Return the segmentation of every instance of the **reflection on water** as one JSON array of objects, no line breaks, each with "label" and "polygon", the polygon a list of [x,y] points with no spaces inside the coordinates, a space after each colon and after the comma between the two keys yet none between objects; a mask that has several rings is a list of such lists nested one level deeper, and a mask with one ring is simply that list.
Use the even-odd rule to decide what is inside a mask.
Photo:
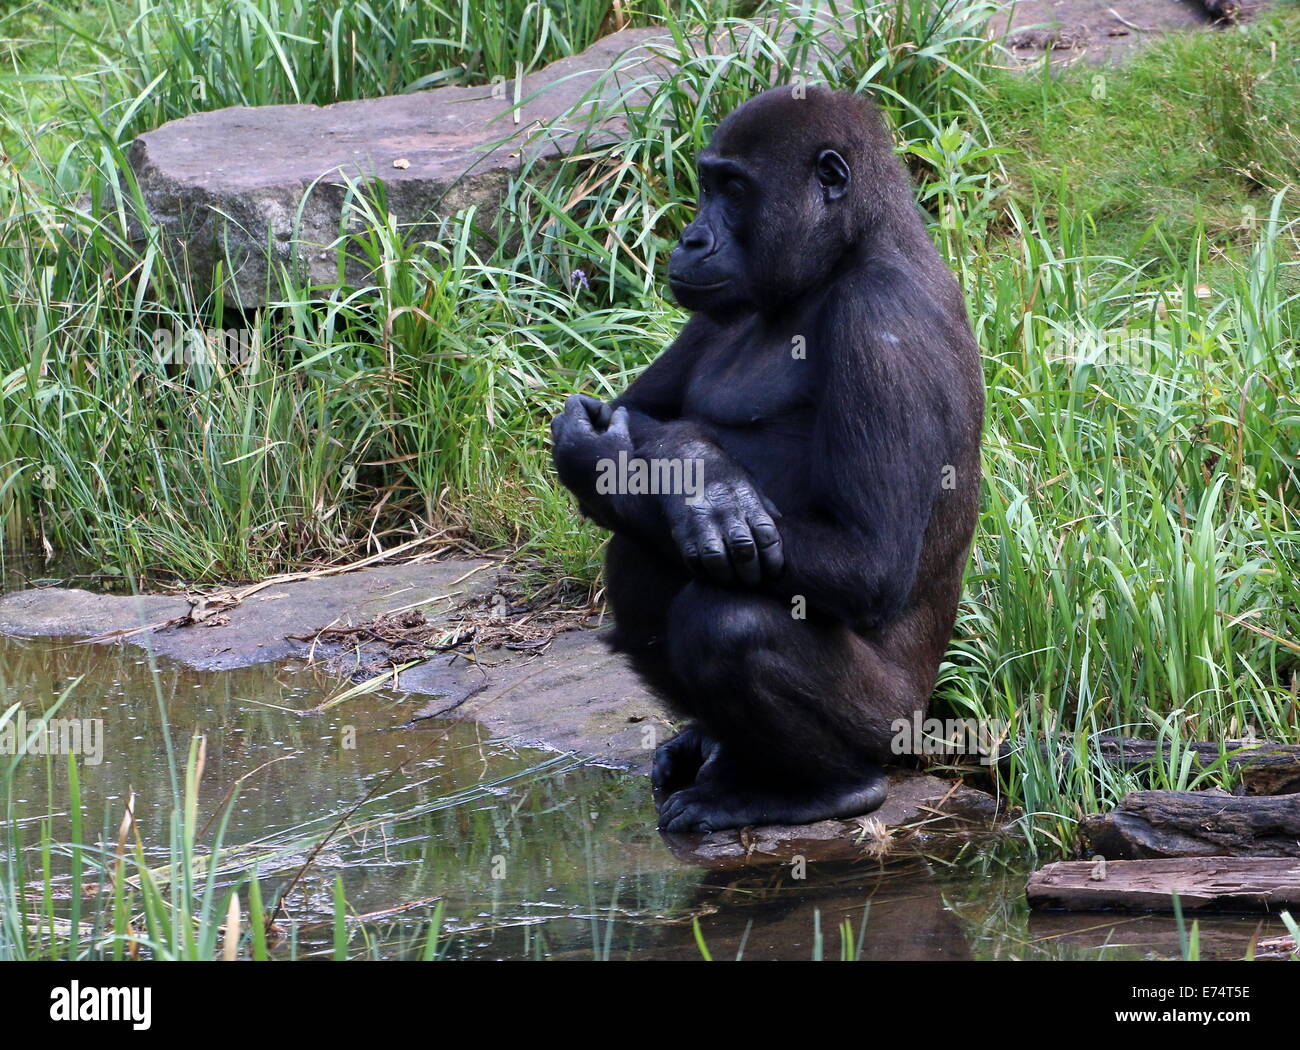
[{"label": "reflection on water", "polygon": [[[342,877],[350,910],[363,918],[349,943],[355,954],[395,958],[416,953],[434,902],[444,900],[444,933],[450,958],[699,958],[693,919],[714,958],[839,958],[844,952],[867,959],[1128,958],[1178,955],[1177,930],[1164,918],[1028,915],[1022,893],[1028,861],[1012,849],[942,861],[906,857],[882,864],[810,865],[806,880],[793,880],[789,868],[719,875],[674,861],[653,827],[653,812],[645,779],[582,764],[580,759],[508,746],[472,722],[426,722],[396,730],[426,699],[381,692],[357,697],[316,716],[299,715],[337,691],[339,683],[307,665],[263,666],[223,673],[199,673],[120,646],[0,638],[0,711],[17,700],[32,719],[67,693],[59,718],[104,719],[104,761],[80,766],[85,835],[112,844],[130,794],[147,852],[165,858],[175,778],[193,733],[207,738],[199,823],[217,814],[236,790],[225,842],[240,847],[221,868],[228,884],[255,865],[268,901],[289,884],[320,841],[327,840],[287,900],[300,954],[329,953],[333,881]],[[53,812],[56,839],[69,835],[67,773],[62,760],[28,756],[19,765],[13,788],[23,825]],[[1255,919],[1201,921],[1203,954],[1239,958],[1260,925]]]}]

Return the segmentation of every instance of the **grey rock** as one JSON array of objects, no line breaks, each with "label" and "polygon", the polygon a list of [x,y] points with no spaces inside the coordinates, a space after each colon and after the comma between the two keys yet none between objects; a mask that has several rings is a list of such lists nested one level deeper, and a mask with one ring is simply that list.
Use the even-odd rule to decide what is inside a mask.
[{"label": "grey rock", "polygon": [[432,616],[447,610],[473,588],[489,585],[491,573],[483,572],[455,584],[465,573],[491,562],[459,559],[441,562],[396,564],[269,586],[202,624],[167,628],[160,625],[189,613],[192,604],[183,596],[94,594],[80,589],[42,588],[11,592],[0,598],[0,632],[24,636],[61,636],[121,640],[201,670],[223,670],[308,654],[312,646],[291,636],[304,636],[331,624],[350,625],[368,621],[380,614],[448,593],[452,597],[422,608]]},{"label": "grey rock", "polygon": [[10,592],[0,597],[0,632],[12,635],[90,637],[160,622],[184,614],[190,606],[183,598],[158,595],[119,595],[99,594],[80,589],[49,587]]},{"label": "grey rock", "polygon": [[640,683],[622,657],[610,652],[606,644],[607,630],[575,630],[557,636],[543,654],[528,656],[501,653],[482,657],[492,665],[482,670],[457,660],[435,659],[400,674],[400,688],[409,692],[440,694],[414,717],[427,717],[482,685],[455,713],[482,723],[498,734],[523,744],[591,756],[597,763],[648,774],[654,747],[673,736],[674,724],[667,708]]},{"label": "grey rock", "polygon": [[810,862],[879,860],[898,852],[945,853],[971,839],[1008,834],[1009,829],[995,797],[982,791],[911,770],[890,770],[889,796],[878,810],[865,816],[843,820],[826,820],[808,825],[772,825],[699,834],[664,834],[664,840],[675,856],[684,862],[724,870],[742,867],[786,864],[800,856]]},{"label": "grey rock", "polygon": [[[630,105],[638,101],[637,81],[658,77],[667,65],[647,44],[666,35],[662,29],[629,29],[603,37],[579,55],[559,60],[513,84],[444,88],[322,106],[294,105],[235,107],[190,115],[137,137],[127,154],[151,220],[161,228],[163,250],[180,272],[201,289],[210,287],[217,263],[227,260],[226,291],[230,304],[252,309],[265,303],[279,267],[325,285],[338,276],[335,250],[350,181],[377,180],[383,184],[387,206],[410,240],[437,238],[441,221],[470,206],[490,215],[500,203],[511,178],[528,161],[546,162],[567,153],[585,116],[606,99],[625,94]],[[349,285],[364,284],[368,273],[361,260],[351,259],[344,274]],[[600,133],[617,134],[624,126],[618,118],[599,122]]]},{"label": "grey rock", "polygon": [[[498,572],[489,560],[456,558],[444,561],[373,566],[340,574],[272,585],[200,624],[158,629],[159,625],[189,613],[192,604],[183,596],[94,594],[80,589],[37,588],[0,595],[0,632],[22,636],[60,636],[128,643],[200,670],[223,670],[300,657],[327,661],[331,670],[345,677],[368,661],[352,647],[301,640],[327,625],[351,626],[417,604],[430,621],[454,621],[456,606],[467,597],[494,591]],[[591,757],[601,764],[648,773],[653,746],[671,736],[674,728],[663,706],[642,685],[620,657],[608,651],[604,629],[561,633],[543,652],[482,651],[476,664],[447,653],[400,673],[392,688],[412,695],[436,697],[415,713],[413,720],[426,718],[468,696],[454,716],[477,720],[502,737],[524,744]]]}]

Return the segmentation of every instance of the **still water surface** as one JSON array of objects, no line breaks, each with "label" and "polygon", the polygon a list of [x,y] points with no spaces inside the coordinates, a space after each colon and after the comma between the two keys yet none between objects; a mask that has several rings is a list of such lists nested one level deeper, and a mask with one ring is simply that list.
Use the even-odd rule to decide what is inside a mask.
[{"label": "still water surface", "polygon": [[[176,778],[195,733],[207,739],[200,803],[201,824],[229,805],[227,885],[256,864],[266,900],[288,884],[320,842],[326,840],[287,901],[298,956],[330,954],[333,882],[341,876],[354,923],[348,951],[362,957],[399,958],[417,953],[435,902],[444,901],[443,941],[447,958],[700,958],[693,919],[714,958],[840,958],[847,938],[853,954],[866,959],[1113,958],[1177,957],[1178,933],[1171,919],[1156,917],[1030,915],[1022,890],[1033,861],[1015,846],[942,860],[914,857],[879,863],[809,865],[807,879],[794,880],[788,868],[742,873],[712,873],[675,861],[654,829],[646,779],[584,763],[581,758],[511,747],[472,722],[424,722],[397,730],[426,699],[393,692],[361,695],[320,714],[301,715],[340,690],[338,680],[309,665],[263,666],[208,674],[151,658],[133,646],[79,644],[68,639],[0,639],[0,711],[17,701],[33,720],[61,697],[60,718],[103,719],[102,762],[81,764],[84,837],[113,846],[128,798],[134,793],[136,822],[148,852],[165,860]],[[28,756],[18,764],[13,789],[26,842],[33,842],[40,817],[52,813],[55,840],[70,836],[65,760]],[[1240,957],[1260,927],[1257,919],[1202,921],[1202,956]]]}]

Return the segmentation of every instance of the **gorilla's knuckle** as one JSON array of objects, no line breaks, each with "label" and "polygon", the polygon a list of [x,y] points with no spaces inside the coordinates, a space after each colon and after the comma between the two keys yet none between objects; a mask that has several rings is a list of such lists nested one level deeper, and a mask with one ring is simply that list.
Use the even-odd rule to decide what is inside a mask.
[{"label": "gorilla's knuckle", "polygon": [[747,532],[734,532],[729,535],[728,547],[732,554],[748,558],[755,556],[757,552],[757,547],[751,535]]}]

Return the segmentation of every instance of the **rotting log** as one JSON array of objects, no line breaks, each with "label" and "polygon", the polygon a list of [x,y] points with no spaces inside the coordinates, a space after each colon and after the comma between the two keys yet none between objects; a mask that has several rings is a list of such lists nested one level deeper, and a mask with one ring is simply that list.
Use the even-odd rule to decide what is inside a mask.
[{"label": "rotting log", "polygon": [[[1222,758],[1225,769],[1240,773],[1244,792],[1249,795],[1278,795],[1300,793],[1300,746],[1248,740],[1227,740],[1220,742],[1180,742],[1174,755],[1180,763],[1184,754],[1192,753],[1192,771],[1208,769]],[[1169,764],[1169,743],[1099,734],[1089,740],[1102,760],[1114,766],[1138,773]],[[1004,743],[999,758],[999,765],[1006,765],[1015,748]],[[1064,741],[1057,745],[1063,749],[1073,745]],[[1045,753],[1050,745],[1043,744]]]},{"label": "rotting log", "polygon": [[[1226,769],[1240,771],[1245,792],[1252,795],[1276,795],[1300,792],[1300,746],[1275,744],[1256,741],[1230,740],[1222,742],[1192,742],[1179,744],[1180,751],[1194,753],[1193,764],[1199,768],[1208,768],[1224,756]],[[1113,736],[1094,737],[1100,756],[1109,763],[1135,770],[1168,764],[1168,747],[1164,743]]]},{"label": "rotting log", "polygon": [[1150,858],[1247,856],[1264,857],[1300,857],[1300,795],[1262,796],[1232,796],[1220,791],[1138,791],[1125,796],[1110,813],[1085,816],[1079,829],[1088,850],[1109,859],[1123,860]]},{"label": "rotting log", "polygon": [[1300,906],[1300,864],[1293,859],[1216,857],[1118,861],[1059,861],[1031,874],[1026,891],[1031,907],[1085,911],[1118,909],[1132,911],[1172,911],[1174,893],[1183,911],[1279,911]]}]

